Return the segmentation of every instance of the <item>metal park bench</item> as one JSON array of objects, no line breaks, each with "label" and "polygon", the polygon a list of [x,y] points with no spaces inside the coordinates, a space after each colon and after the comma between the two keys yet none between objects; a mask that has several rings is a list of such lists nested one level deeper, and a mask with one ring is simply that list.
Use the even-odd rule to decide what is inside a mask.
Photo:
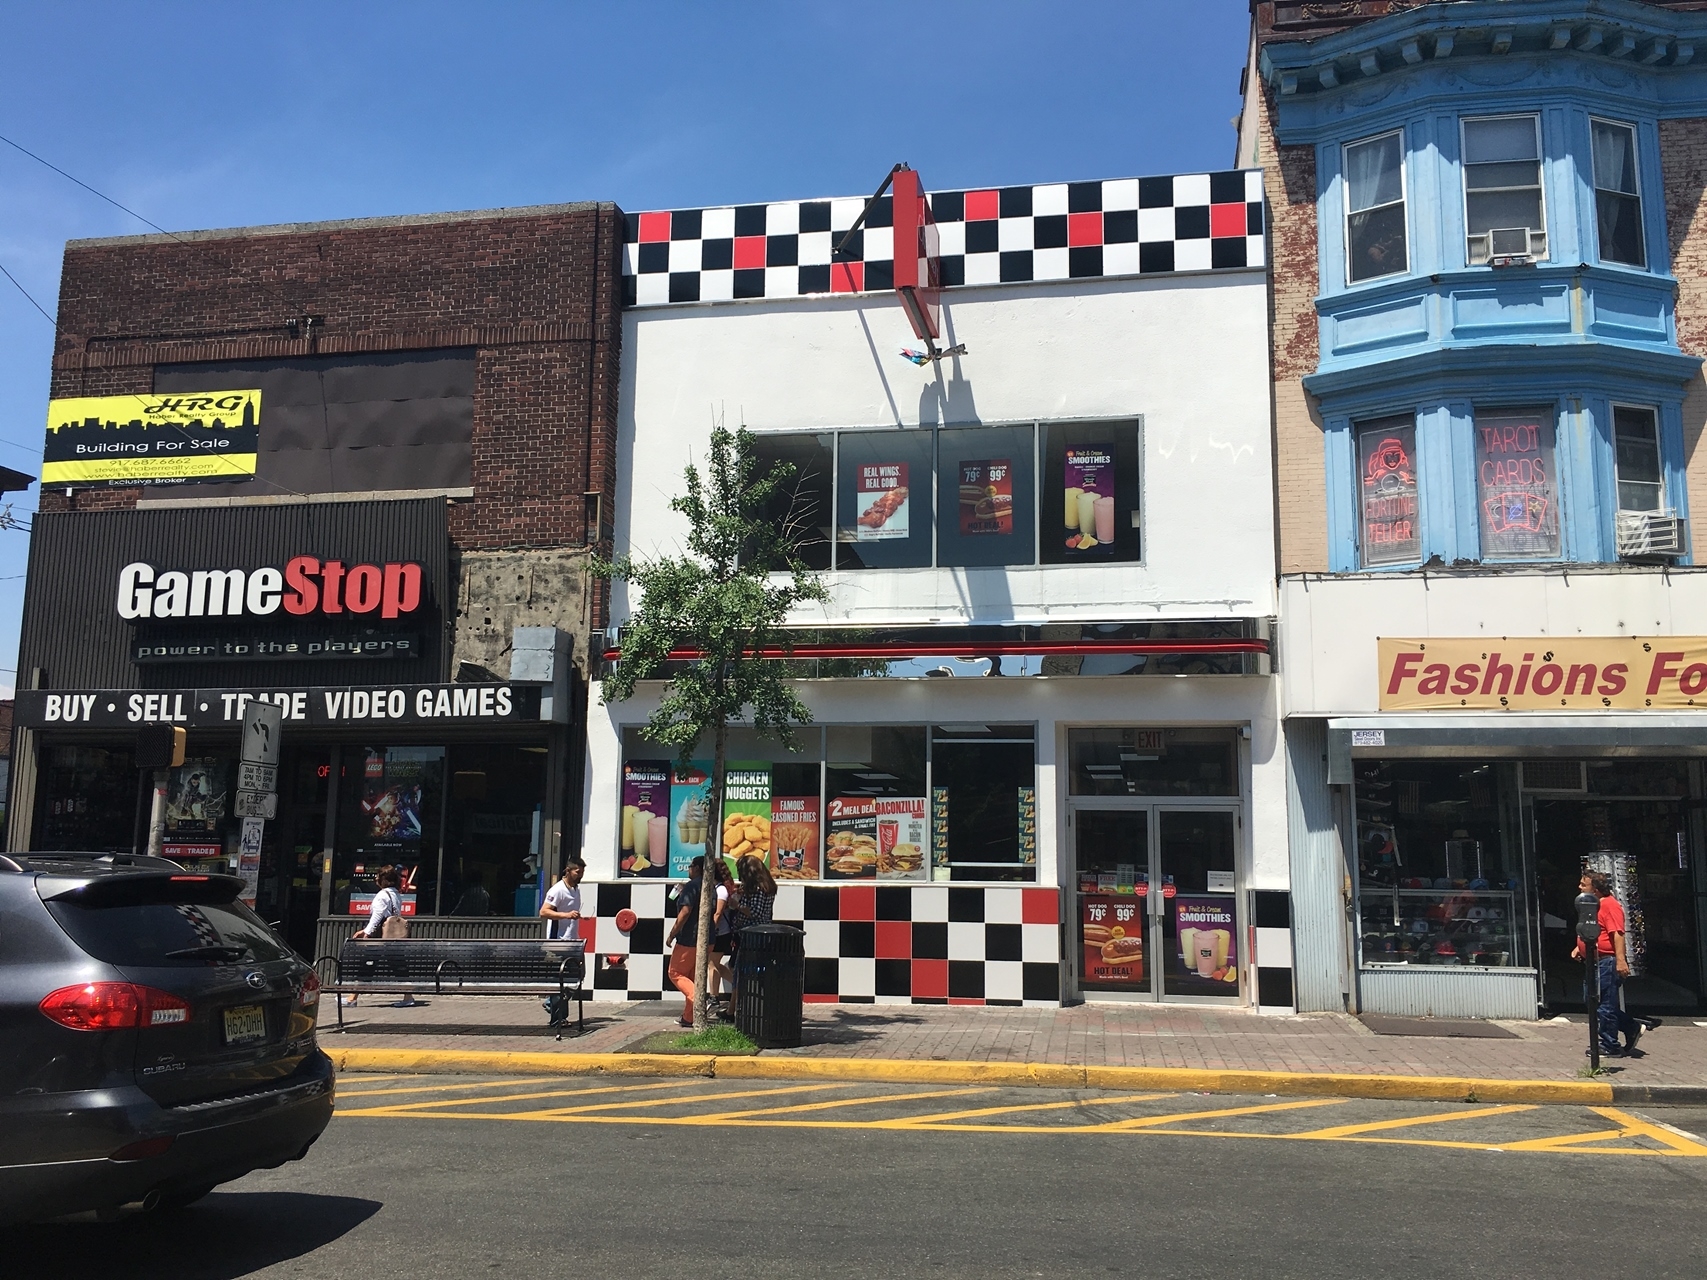
[{"label": "metal park bench", "polygon": [[[315,967],[331,962],[333,977],[322,989],[336,998],[344,995],[546,994],[549,1026],[556,1028],[561,1040],[571,998],[577,1005],[576,1034],[584,1032],[585,941],[579,940],[513,939],[351,939],[343,942],[337,956],[321,956]],[[343,1000],[337,998],[338,1030],[344,1031]]]}]

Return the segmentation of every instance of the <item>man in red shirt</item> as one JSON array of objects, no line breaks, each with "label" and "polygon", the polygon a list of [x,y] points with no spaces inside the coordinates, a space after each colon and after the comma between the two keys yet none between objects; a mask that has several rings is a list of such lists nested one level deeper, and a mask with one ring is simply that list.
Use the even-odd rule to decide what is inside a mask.
[{"label": "man in red shirt", "polygon": [[[1625,1056],[1635,1049],[1642,1033],[1642,1025],[1623,1009],[1619,997],[1620,982],[1630,974],[1627,950],[1625,912],[1613,893],[1608,877],[1600,873],[1584,873],[1579,884],[1580,892],[1595,894],[1599,899],[1597,918],[1600,927],[1596,960],[1599,971],[1598,1029],[1602,1056]],[[1579,939],[1573,951],[1573,958],[1583,959],[1583,943]],[[1591,998],[1585,965],[1585,1008]],[[1621,1030],[1627,1039],[1624,1048],[1620,1050],[1618,1037]]]}]

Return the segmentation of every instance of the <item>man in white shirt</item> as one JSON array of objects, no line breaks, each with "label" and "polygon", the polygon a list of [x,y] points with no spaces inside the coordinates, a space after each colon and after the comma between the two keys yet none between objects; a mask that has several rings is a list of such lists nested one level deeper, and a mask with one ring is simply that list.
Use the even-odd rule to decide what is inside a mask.
[{"label": "man in white shirt", "polygon": [[585,863],[577,856],[573,855],[565,865],[561,879],[548,890],[539,914],[548,921],[548,939],[580,939],[579,920],[581,916],[581,896],[578,886],[585,871]]}]

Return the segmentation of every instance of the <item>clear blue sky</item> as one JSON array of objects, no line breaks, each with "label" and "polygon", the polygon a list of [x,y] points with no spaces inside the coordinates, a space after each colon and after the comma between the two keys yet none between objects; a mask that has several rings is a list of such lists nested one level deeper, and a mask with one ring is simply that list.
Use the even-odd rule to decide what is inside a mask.
[{"label": "clear blue sky", "polygon": [[[0,132],[168,230],[601,199],[632,210],[867,193],[897,159],[910,162],[934,189],[1229,168],[1249,13],[1245,0],[862,3],[378,3],[53,3],[0,0]],[[143,232],[148,227],[0,144],[0,262],[52,314],[66,239]],[[38,475],[53,329],[8,282],[0,277],[0,463]],[[0,530],[0,669],[15,666],[28,534]],[[34,488],[14,512],[34,510]]]}]

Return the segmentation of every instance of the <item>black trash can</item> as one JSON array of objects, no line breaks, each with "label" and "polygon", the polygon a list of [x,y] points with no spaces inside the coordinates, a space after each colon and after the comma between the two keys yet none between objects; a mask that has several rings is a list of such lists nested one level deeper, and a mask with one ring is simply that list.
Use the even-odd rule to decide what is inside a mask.
[{"label": "black trash can", "polygon": [[742,928],[736,958],[736,1028],[762,1049],[797,1047],[802,1043],[802,1026],[804,983],[804,933],[798,929],[773,922]]}]

